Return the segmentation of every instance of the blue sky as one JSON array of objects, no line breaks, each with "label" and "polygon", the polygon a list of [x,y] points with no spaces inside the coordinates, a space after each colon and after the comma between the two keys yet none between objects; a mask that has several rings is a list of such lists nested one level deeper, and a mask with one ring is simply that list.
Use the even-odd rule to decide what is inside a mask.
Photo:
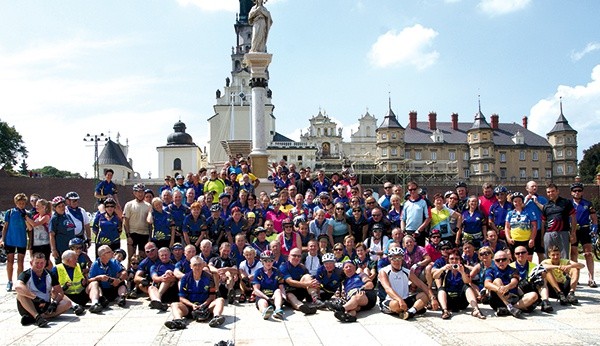
[{"label": "blue sky", "polygon": [[[520,122],[523,115],[529,116],[529,128],[543,135],[551,129],[559,113],[558,100],[562,95],[565,115],[579,134],[579,153],[595,143],[600,121],[600,1],[520,0],[326,0],[270,0],[266,5],[274,19],[267,48],[273,55],[269,85],[272,90],[278,132],[296,139],[309,124],[308,119],[321,109],[343,126],[345,140],[366,109],[381,121],[387,109],[389,92],[393,109],[402,124],[408,123],[408,112],[416,109],[422,122],[430,111],[437,111],[439,121],[450,121],[450,114],[457,111],[460,121],[473,121],[479,93],[484,115],[499,114],[501,122]],[[233,25],[239,6],[238,0],[37,1],[0,1],[0,119],[14,125],[23,136],[30,154],[27,160],[30,168],[49,166],[92,175],[93,149],[83,143],[84,134],[120,133],[122,141],[128,138],[134,167],[144,177],[158,174],[156,146],[164,145],[174,123],[181,118],[197,145],[205,147],[216,89],[222,89],[231,68],[230,53],[235,41]]]}]

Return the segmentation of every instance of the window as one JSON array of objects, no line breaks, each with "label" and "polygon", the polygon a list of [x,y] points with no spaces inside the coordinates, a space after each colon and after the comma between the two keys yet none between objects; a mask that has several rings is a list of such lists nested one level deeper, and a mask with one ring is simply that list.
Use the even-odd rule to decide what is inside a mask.
[{"label": "window", "polygon": [[386,133],[382,133],[382,140],[387,140],[387,134]]},{"label": "window", "polygon": [[567,157],[572,157],[573,153],[571,149],[567,149],[566,153],[567,155]]},{"label": "window", "polygon": [[397,148],[392,148],[391,151],[391,156],[397,156]]},{"label": "window", "polygon": [[397,134],[396,133],[392,133],[392,139],[397,139]]},{"label": "window", "polygon": [[572,165],[568,165],[567,168],[567,173],[570,174],[574,173],[574,169]]},{"label": "window", "polygon": [[435,160],[433,161],[437,160],[437,152],[435,151],[431,151],[431,160]]},{"label": "window", "polygon": [[500,152],[500,162],[505,163],[506,161],[506,152]]},{"label": "window", "polygon": [[173,170],[182,170],[181,165],[181,159],[177,158],[175,160],[174,158],[173,165]]},{"label": "window", "polygon": [[552,161],[552,153],[553,152],[549,151],[547,153],[547,161]]},{"label": "window", "polygon": [[520,178],[524,178],[528,177],[526,175],[526,169],[524,168],[520,168],[519,170],[519,174]]},{"label": "window", "polygon": [[539,177],[539,169],[535,168],[534,168],[532,172],[533,178],[538,179]]},{"label": "window", "polygon": [[473,133],[472,138],[474,140],[478,140],[478,134],[477,133]]},{"label": "window", "polygon": [[537,150],[536,150],[532,152],[532,160],[534,161],[538,161],[539,159],[539,154]]},{"label": "window", "polygon": [[472,167],[472,169],[474,173],[478,173],[479,171],[479,166],[478,164],[474,164]]},{"label": "window", "polygon": [[398,165],[396,164],[392,164],[391,167],[392,171],[396,172],[397,170],[398,172]]},{"label": "window", "polygon": [[526,154],[524,150],[521,150],[519,154],[519,160],[524,161],[525,161],[526,157]]},{"label": "window", "polygon": [[303,159],[302,155],[298,155],[297,157],[297,161],[302,161]]},{"label": "window", "polygon": [[559,136],[558,138],[557,136],[557,143],[559,144],[563,144],[564,140],[563,137]]},{"label": "window", "polygon": [[479,156],[479,149],[473,149],[472,151],[472,155],[470,155],[474,158],[478,158]]},{"label": "window", "polygon": [[284,159],[287,163],[288,159],[288,156],[287,155],[283,155],[283,161]]},{"label": "window", "polygon": [[388,155],[388,151],[387,148],[383,148],[382,151],[382,156],[386,156]]},{"label": "window", "polygon": [[469,169],[465,169],[464,172],[464,178],[469,178],[470,176],[470,171]]},{"label": "window", "polygon": [[483,166],[483,172],[489,172],[489,165],[488,163],[484,163]]},{"label": "window", "polygon": [[573,136],[568,136],[567,138],[567,142],[570,143],[572,143],[574,140]]},{"label": "window", "polygon": [[546,169],[545,172],[545,176],[548,180],[549,179],[552,177],[552,171],[550,169]]},{"label": "window", "polygon": [[410,150],[405,150],[405,154],[403,155],[405,155],[405,159],[410,159]]},{"label": "window", "polygon": [[488,157],[489,155],[489,150],[488,148],[484,148],[483,151],[483,155],[481,156],[485,157]]},{"label": "window", "polygon": [[467,151],[465,151],[463,156],[463,160],[468,161],[470,157],[469,156],[469,152]]},{"label": "window", "polygon": [[505,168],[500,168],[500,176],[502,179],[506,179],[507,169]]},{"label": "window", "polygon": [[557,174],[559,175],[563,175],[564,173],[564,169],[563,165],[557,165],[556,170]]},{"label": "window", "polygon": [[563,156],[563,152],[560,148],[558,151],[557,149],[557,156],[558,158],[562,158]]},{"label": "window", "polygon": [[455,161],[456,159],[456,152],[454,151],[449,151],[449,160],[451,161]]},{"label": "window", "polygon": [[421,151],[415,151],[415,160],[422,160],[422,158]]}]

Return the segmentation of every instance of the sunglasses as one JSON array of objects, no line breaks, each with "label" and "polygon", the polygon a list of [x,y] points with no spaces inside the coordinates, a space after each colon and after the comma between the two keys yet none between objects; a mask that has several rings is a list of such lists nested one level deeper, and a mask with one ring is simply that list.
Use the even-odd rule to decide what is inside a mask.
[{"label": "sunglasses", "polygon": [[389,186],[384,186],[384,189],[390,189],[393,187]]},{"label": "sunglasses", "polygon": [[575,189],[577,190],[572,190],[572,192],[581,192],[584,190]]},{"label": "sunglasses", "polygon": [[496,261],[494,262],[501,263],[505,262],[509,259],[505,258],[499,258],[494,260]]},{"label": "sunglasses", "polygon": [[344,249],[340,248],[335,248],[334,251],[341,251]]},{"label": "sunglasses", "polygon": [[491,255],[491,252],[482,252],[478,254],[481,256],[487,256]]},{"label": "sunglasses", "polygon": [[400,261],[404,258],[400,257],[392,257],[391,256],[390,261]]},{"label": "sunglasses", "polygon": [[366,203],[370,205],[371,204],[375,204],[375,202],[373,201],[369,202]]},{"label": "sunglasses", "polygon": [[434,235],[434,236],[429,237],[433,239],[434,238],[440,238],[442,237],[438,235]]},{"label": "sunglasses", "polygon": [[145,253],[150,253],[156,250],[156,248],[148,250],[145,250]]},{"label": "sunglasses", "polygon": [[131,265],[139,265],[139,262],[131,262]]},{"label": "sunglasses", "polygon": [[344,210],[344,208],[334,208],[337,210]]},{"label": "sunglasses", "polygon": [[527,254],[527,251],[523,251],[519,252],[515,252],[515,255],[523,255]]},{"label": "sunglasses", "polygon": [[415,188],[409,188],[408,191],[414,191],[417,189]]}]

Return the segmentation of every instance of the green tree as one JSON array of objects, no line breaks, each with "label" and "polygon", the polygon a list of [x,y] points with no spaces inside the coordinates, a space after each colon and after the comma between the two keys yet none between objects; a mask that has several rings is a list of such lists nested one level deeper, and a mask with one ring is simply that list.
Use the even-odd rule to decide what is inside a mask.
[{"label": "green tree", "polygon": [[596,174],[598,171],[597,169],[600,164],[600,143],[596,143],[587,149],[583,151],[583,158],[579,164],[579,172],[583,182],[588,184],[594,182]]},{"label": "green tree", "polygon": [[20,173],[26,176],[30,175],[29,174],[29,171],[28,166],[25,160],[24,158],[20,166]]},{"label": "green tree", "polygon": [[37,173],[38,173],[44,177],[70,178],[82,178],[80,174],[78,173],[73,173],[68,171],[60,170],[52,166],[45,166],[44,168],[32,170]]},{"label": "green tree", "polygon": [[0,121],[0,165],[6,169],[14,167],[17,163],[17,158],[20,157],[24,158],[27,157],[28,152],[24,144],[22,137],[14,126],[9,126],[7,122]]}]

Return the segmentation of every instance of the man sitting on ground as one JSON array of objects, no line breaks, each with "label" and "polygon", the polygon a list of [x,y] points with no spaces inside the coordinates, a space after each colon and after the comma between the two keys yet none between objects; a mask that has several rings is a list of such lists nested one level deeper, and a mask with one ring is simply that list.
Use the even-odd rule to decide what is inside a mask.
[{"label": "man sitting on ground", "polygon": [[209,263],[209,267],[212,274],[216,276],[218,290],[219,292],[219,296],[223,298],[227,297],[228,301],[228,304],[233,304],[235,299],[235,285],[238,280],[238,268],[234,259],[230,257],[231,251],[231,247],[229,243],[225,242],[221,244],[219,251],[219,256],[213,257]]},{"label": "man sitting on ground", "polygon": [[113,258],[113,250],[107,245],[101,245],[98,250],[98,257],[91,266],[90,273],[89,283],[86,290],[91,300],[92,305],[89,310],[91,313],[100,313],[110,302],[119,297],[118,305],[124,307],[126,303],[126,299],[127,289],[125,284],[125,280],[127,276],[127,272],[117,260]]},{"label": "man sitting on ground", "polygon": [[584,267],[584,263],[578,263],[565,258],[561,258],[561,250],[556,246],[551,246],[548,251],[550,258],[546,259],[541,263],[546,270],[550,272],[550,275],[546,275],[547,282],[552,288],[549,292],[549,297],[558,298],[561,305],[575,305],[579,303],[575,295],[575,290],[576,290],[580,274],[580,270]]},{"label": "man sitting on ground", "polygon": [[316,307],[303,303],[304,300],[308,301],[312,298],[320,307],[324,304],[319,300],[318,291],[320,284],[316,279],[312,278],[305,267],[301,263],[301,249],[295,248],[290,251],[290,255],[288,260],[279,267],[280,271],[284,279],[287,302],[290,304],[293,309],[301,311],[306,315],[315,314],[317,310]]},{"label": "man sitting on ground", "polygon": [[509,265],[517,270],[520,276],[519,287],[523,293],[534,292],[538,292],[541,300],[541,310],[548,313],[552,312],[553,308],[548,300],[549,296],[549,291],[547,285],[546,277],[548,275],[543,266],[534,264],[528,260],[528,254],[527,249],[523,246],[517,246],[514,251],[517,260]]},{"label": "man sitting on ground", "polygon": [[82,315],[85,311],[83,307],[89,301],[89,297],[84,287],[87,285],[87,280],[85,277],[77,260],[78,256],[76,252],[72,250],[66,250],[62,255],[62,263],[58,264],[52,269],[52,273],[56,275],[65,295],[73,302],[73,310],[76,315]]},{"label": "man sitting on ground", "polygon": [[150,271],[152,266],[159,262],[158,256],[157,247],[153,242],[149,242],[144,246],[146,257],[139,264],[138,269],[135,274],[134,281],[136,289],[137,289],[147,294],[148,292],[148,288],[151,283]]},{"label": "man sitting on ground", "polygon": [[26,325],[35,324],[39,327],[45,327],[49,325],[47,319],[58,316],[65,312],[71,308],[71,301],[65,297],[57,277],[45,269],[46,265],[46,259],[44,253],[33,253],[31,261],[31,268],[22,272],[18,277],[15,287],[18,311],[21,316],[21,325]]},{"label": "man sitting on ground", "polygon": [[185,317],[191,318],[199,322],[203,322],[210,319],[211,314],[215,316],[209,321],[209,327],[216,327],[224,324],[225,318],[222,314],[224,306],[224,302],[223,298],[216,298],[216,288],[213,276],[204,270],[206,264],[200,256],[195,256],[190,260],[192,271],[184,275],[181,281],[179,292],[179,302],[172,303],[173,319],[165,322],[165,326],[170,329],[186,329]]},{"label": "man sitting on ground", "polygon": [[167,302],[172,302],[176,300],[177,290],[177,278],[174,273],[175,269],[175,265],[171,261],[171,253],[169,248],[165,247],[158,250],[159,262],[151,267],[151,277],[153,284],[148,289],[148,293],[151,300],[150,305],[151,309],[158,309],[163,311],[167,310],[168,306]]}]

